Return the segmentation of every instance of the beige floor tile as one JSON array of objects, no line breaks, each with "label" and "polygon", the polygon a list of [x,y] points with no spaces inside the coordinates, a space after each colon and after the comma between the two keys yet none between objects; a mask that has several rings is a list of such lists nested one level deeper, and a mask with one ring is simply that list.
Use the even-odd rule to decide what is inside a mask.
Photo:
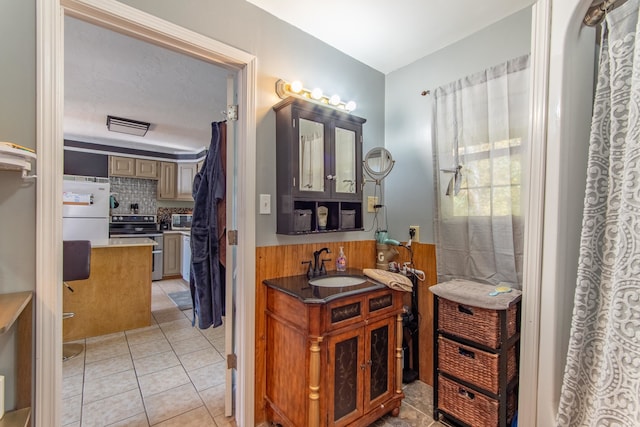
[{"label": "beige floor tile", "polygon": [[202,336],[200,334],[199,336],[193,337],[187,339],[179,340],[172,342],[171,346],[175,352],[179,357],[186,354],[206,349],[210,349],[211,351],[215,351],[211,344]]},{"label": "beige floor tile", "polygon": [[201,330],[202,334],[209,339],[213,339],[220,338],[224,339],[225,335],[225,329],[224,325],[221,325],[221,326],[214,328],[213,327]]},{"label": "beige floor tile", "polygon": [[162,297],[157,297],[153,298],[153,300],[151,308],[153,312],[172,309],[176,309],[177,308],[174,302],[169,298],[165,296],[160,296]]},{"label": "beige floor tile", "polygon": [[159,285],[162,290],[167,294],[175,292],[187,291],[189,288],[186,282],[179,281],[175,280],[168,280],[166,281],[162,281]]},{"label": "beige floor tile", "polygon": [[220,362],[224,360],[219,353],[211,348],[205,348],[205,349],[181,355],[179,358],[186,371],[191,371],[209,365]]},{"label": "beige floor tile", "polygon": [[226,417],[222,415],[221,416],[217,416],[213,419],[218,427],[237,427],[237,425],[234,418],[232,417]]},{"label": "beige floor tile", "polygon": [[129,353],[129,349],[123,332],[120,336],[116,337],[113,336],[103,340],[97,340],[90,342],[87,339],[87,344],[85,350],[85,363],[90,363],[118,356],[121,356]]},{"label": "beige floor tile", "polygon": [[153,425],[172,418],[176,416],[187,412],[204,405],[192,384],[189,383],[184,385],[150,396],[144,398],[145,405],[150,424]]},{"label": "beige floor tile", "polygon": [[76,421],[69,424],[64,424],[63,427],[81,427],[81,425],[80,421]]},{"label": "beige floor tile", "polygon": [[198,392],[201,398],[206,406],[208,410],[214,417],[220,415],[224,415],[225,403],[225,390],[226,388],[224,383],[222,383],[213,387],[202,390]]},{"label": "beige floor tile", "polygon": [[193,384],[198,391],[207,389],[225,382],[226,363],[222,362],[211,365],[208,365],[198,369],[188,372],[188,374]]},{"label": "beige floor tile", "polygon": [[85,351],[76,357],[63,361],[62,367],[63,369],[63,377],[74,376],[82,374],[84,370],[85,358]]},{"label": "beige floor tile", "polygon": [[63,400],[62,405],[62,425],[72,424],[81,420],[82,404],[82,395],[80,394]]},{"label": "beige floor tile", "polygon": [[185,384],[189,383],[190,381],[189,377],[182,366],[179,365],[160,371],[138,377],[139,386],[143,397],[148,397]]},{"label": "beige floor tile", "polygon": [[84,375],[81,374],[73,376],[63,377],[62,386],[62,398],[63,400],[77,395],[82,394],[83,387]]},{"label": "beige floor tile", "polygon": [[131,331],[127,331],[127,340],[129,345],[134,345],[163,339],[165,338],[164,334],[157,324],[146,328]]},{"label": "beige floor tile", "polygon": [[133,364],[131,359],[131,355],[128,353],[116,357],[100,360],[96,362],[88,363],[85,366],[85,376],[87,381],[92,380],[111,375],[121,372],[133,369]]},{"label": "beige floor tile", "polygon": [[132,417],[123,420],[112,424],[109,424],[108,427],[148,427],[149,424],[146,413],[142,412],[144,413],[137,414]]},{"label": "beige floor tile", "polygon": [[189,324],[186,328],[163,330],[164,333],[167,339],[172,344],[177,341],[181,341],[189,339],[197,339],[204,338],[203,336],[197,328],[193,327]]},{"label": "beige floor tile", "polygon": [[172,306],[166,307],[162,307],[161,309],[157,309],[152,307],[153,315],[157,322],[160,324],[174,320],[181,319],[185,318],[184,314],[179,310],[171,300],[167,298]]},{"label": "beige floor tile", "polygon": [[166,339],[161,339],[163,340],[158,340],[146,342],[130,346],[131,355],[134,360],[145,357],[164,352],[171,350],[171,347],[169,343]]},{"label": "beige floor tile", "polygon": [[129,391],[138,389],[138,383],[133,369],[117,373],[104,377],[85,381],[83,393],[83,405],[112,396],[121,394]]},{"label": "beige floor tile", "polygon": [[115,423],[132,417],[138,414],[144,413],[144,406],[138,388],[127,392],[106,398],[98,401],[83,405],[82,427],[100,427]]},{"label": "beige floor tile", "polygon": [[159,325],[161,329],[165,332],[173,330],[186,329],[196,329],[192,326],[191,321],[182,315],[181,317],[174,319],[169,320],[165,322],[161,322]]},{"label": "beige floor tile", "polygon": [[117,333],[108,334],[95,337],[91,337],[86,339],[87,346],[91,347],[97,344],[105,344],[114,343],[122,341],[125,337],[124,332],[115,332]]},{"label": "beige floor tile", "polygon": [[213,419],[204,406],[200,407],[155,425],[159,427],[217,427]]},{"label": "beige floor tile", "polygon": [[180,365],[178,358],[173,351],[165,351],[167,352],[160,353],[146,357],[137,359],[135,361],[135,368],[137,376],[145,375],[166,369],[171,367]]}]

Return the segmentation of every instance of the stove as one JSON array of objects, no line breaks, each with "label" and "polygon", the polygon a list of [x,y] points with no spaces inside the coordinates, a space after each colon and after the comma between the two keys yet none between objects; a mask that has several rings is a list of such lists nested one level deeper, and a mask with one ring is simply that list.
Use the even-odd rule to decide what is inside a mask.
[{"label": "stove", "polygon": [[161,280],[163,277],[163,235],[158,226],[156,215],[114,215],[110,217],[109,232],[109,238],[127,238],[146,237],[155,241],[158,244],[152,248],[152,280]]},{"label": "stove", "polygon": [[162,235],[161,231],[159,231],[155,215],[115,215],[110,217],[109,234],[110,237],[130,237],[131,235],[144,236]]}]

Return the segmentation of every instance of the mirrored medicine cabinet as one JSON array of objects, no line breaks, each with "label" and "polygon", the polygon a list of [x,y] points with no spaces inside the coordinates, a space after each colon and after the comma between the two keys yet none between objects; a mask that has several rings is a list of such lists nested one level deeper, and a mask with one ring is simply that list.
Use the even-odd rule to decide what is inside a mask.
[{"label": "mirrored medicine cabinet", "polygon": [[276,113],[277,199],[277,234],[302,234],[362,230],[362,125],[367,121],[357,116],[290,96],[273,107]]}]

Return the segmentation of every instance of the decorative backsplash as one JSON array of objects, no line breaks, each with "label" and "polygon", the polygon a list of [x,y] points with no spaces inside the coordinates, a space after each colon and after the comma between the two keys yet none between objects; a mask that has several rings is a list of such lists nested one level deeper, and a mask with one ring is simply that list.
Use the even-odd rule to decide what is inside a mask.
[{"label": "decorative backsplash", "polygon": [[171,214],[188,214],[192,213],[192,208],[167,207],[161,207],[157,209],[157,222],[160,223],[165,222],[169,223],[171,220]]},{"label": "decorative backsplash", "polygon": [[133,204],[138,204],[138,214],[145,215],[156,215],[157,211],[157,180],[120,177],[110,177],[110,191],[119,204],[118,208],[111,209],[111,214],[132,214],[134,213],[130,206]]}]

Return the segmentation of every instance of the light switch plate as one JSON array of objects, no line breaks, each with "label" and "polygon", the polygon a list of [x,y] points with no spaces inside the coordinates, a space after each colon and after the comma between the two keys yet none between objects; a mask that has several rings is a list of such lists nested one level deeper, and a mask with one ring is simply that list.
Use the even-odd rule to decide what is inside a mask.
[{"label": "light switch plate", "polygon": [[271,199],[270,194],[260,194],[260,204],[259,213],[262,214],[270,214],[271,212]]}]

